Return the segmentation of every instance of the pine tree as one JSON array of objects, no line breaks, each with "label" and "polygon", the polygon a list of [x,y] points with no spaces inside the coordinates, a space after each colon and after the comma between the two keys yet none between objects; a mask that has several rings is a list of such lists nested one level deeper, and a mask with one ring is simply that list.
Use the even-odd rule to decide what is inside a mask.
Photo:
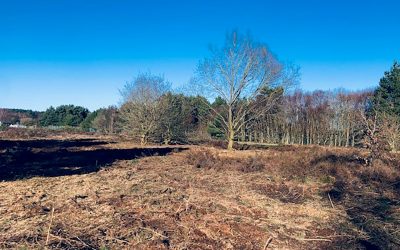
[{"label": "pine tree", "polygon": [[379,86],[376,90],[374,94],[373,103],[375,110],[381,113],[385,113],[391,115],[395,115],[400,117],[400,64],[397,62],[395,62],[392,67],[391,70],[384,73],[384,77],[380,79]]}]

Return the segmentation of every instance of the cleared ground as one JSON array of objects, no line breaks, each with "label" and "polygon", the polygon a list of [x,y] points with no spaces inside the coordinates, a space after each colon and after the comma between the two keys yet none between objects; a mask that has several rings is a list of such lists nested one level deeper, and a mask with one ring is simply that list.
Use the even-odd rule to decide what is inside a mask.
[{"label": "cleared ground", "polygon": [[395,249],[400,247],[400,192],[399,163],[396,156],[392,155],[383,161],[379,161],[372,167],[366,167],[361,160],[364,152],[357,150],[286,146],[228,152],[224,150],[210,147],[190,146],[168,147],[152,146],[144,148],[112,138],[102,138],[79,135],[71,136],[60,135],[44,138],[4,139],[0,141],[0,248],[23,248],[104,249],[302,249]]}]

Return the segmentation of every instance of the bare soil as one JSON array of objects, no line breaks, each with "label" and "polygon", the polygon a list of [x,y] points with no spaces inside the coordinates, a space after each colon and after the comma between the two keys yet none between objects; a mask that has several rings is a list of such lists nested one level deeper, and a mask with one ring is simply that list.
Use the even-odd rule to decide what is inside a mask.
[{"label": "bare soil", "polygon": [[3,136],[0,146],[0,248],[55,249],[400,249],[400,176],[398,156],[392,155],[370,167],[365,166],[360,160],[365,153],[361,150],[287,146],[242,150],[230,152],[215,147],[195,146],[154,146],[142,147],[116,138],[87,135],[57,135],[23,138]]}]

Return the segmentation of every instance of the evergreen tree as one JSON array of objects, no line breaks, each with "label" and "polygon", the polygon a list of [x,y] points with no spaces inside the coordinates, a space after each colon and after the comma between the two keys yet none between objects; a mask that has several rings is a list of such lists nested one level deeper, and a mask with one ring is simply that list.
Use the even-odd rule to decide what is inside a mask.
[{"label": "evergreen tree", "polygon": [[56,116],[55,109],[55,108],[51,106],[51,107],[46,110],[42,115],[39,122],[41,126],[47,126],[54,125],[58,125],[58,120]]},{"label": "evergreen tree", "polygon": [[162,107],[162,111],[160,114],[160,118],[158,124],[158,128],[156,131],[156,136],[160,140],[166,144],[175,143],[181,143],[187,141],[186,135],[187,127],[185,123],[185,117],[189,116],[187,115],[188,110],[185,107],[185,97],[181,94],[176,95],[169,92],[162,96],[160,102]]},{"label": "evergreen tree", "polygon": [[94,128],[94,126],[93,122],[96,118],[97,117],[100,110],[103,110],[101,109],[92,112],[88,115],[86,117],[80,124],[80,127],[85,131],[89,131]]},{"label": "evergreen tree", "polygon": [[375,110],[381,113],[385,113],[391,115],[395,115],[400,117],[400,64],[397,62],[395,62],[390,71],[384,72],[384,77],[380,79],[379,86],[376,90],[374,94],[373,103]]},{"label": "evergreen tree", "polygon": [[189,132],[193,132],[197,134],[198,134],[200,130],[204,129],[207,125],[209,118],[210,109],[209,107],[210,105],[207,99],[201,96],[193,96],[189,97],[186,97],[184,105],[185,105],[186,114],[188,115],[186,118],[186,123],[188,127]]},{"label": "evergreen tree", "polygon": [[54,109],[53,107],[48,108],[43,114],[40,120],[40,126],[49,126],[51,125],[56,126],[73,126],[75,127],[80,125],[85,119],[88,115],[90,113],[88,109],[79,106],[69,105],[62,105]]}]

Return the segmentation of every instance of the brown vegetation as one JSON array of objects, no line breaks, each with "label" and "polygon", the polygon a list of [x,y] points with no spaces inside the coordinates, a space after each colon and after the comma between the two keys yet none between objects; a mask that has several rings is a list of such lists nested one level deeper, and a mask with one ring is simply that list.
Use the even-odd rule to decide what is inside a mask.
[{"label": "brown vegetation", "polygon": [[[1,174],[4,182],[0,182],[0,248],[16,248],[109,249],[260,249],[267,248],[305,249],[338,248],[394,249],[399,247],[400,205],[400,163],[396,155],[390,154],[368,167],[362,159],[368,154],[362,150],[311,146],[281,146],[258,149],[227,151],[212,147],[192,146],[188,148],[176,147],[167,148],[163,147],[139,148],[133,144],[104,138],[89,138],[81,135],[81,138],[50,138],[0,141],[0,155]],[[12,179],[3,177],[22,166],[30,175],[14,175]],[[60,174],[48,178],[48,169],[52,169]],[[40,160],[25,156],[40,154]]]}]

